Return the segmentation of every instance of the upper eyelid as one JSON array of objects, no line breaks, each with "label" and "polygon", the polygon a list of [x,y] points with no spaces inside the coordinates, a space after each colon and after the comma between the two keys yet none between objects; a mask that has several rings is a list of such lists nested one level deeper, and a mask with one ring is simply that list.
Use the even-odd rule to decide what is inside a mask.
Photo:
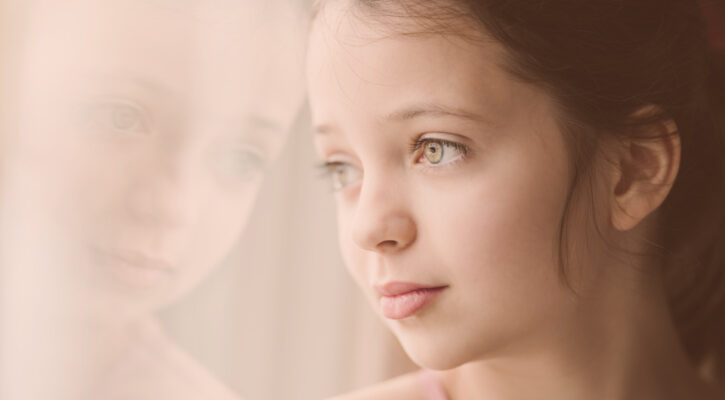
[{"label": "upper eyelid", "polygon": [[127,106],[139,111],[142,116],[146,119],[150,118],[150,114],[147,108],[135,101],[116,97],[98,97],[91,102],[91,107],[96,106],[110,106],[116,105]]},{"label": "upper eyelid", "polygon": [[[410,144],[409,149],[411,153],[419,151],[425,142],[435,141],[463,148],[466,153],[470,153],[471,149],[471,144],[467,143],[466,139],[458,135],[440,133],[441,136],[429,136],[432,134],[423,134],[413,139]],[[452,136],[454,138],[448,138]]]},{"label": "upper eyelid", "polygon": [[334,151],[329,151],[322,154],[322,158],[326,164],[332,163],[345,164],[358,168],[360,164],[356,157],[353,156],[346,152],[338,150],[332,150]]},{"label": "upper eyelid", "polygon": [[329,168],[335,166],[343,166],[347,168],[352,168],[358,170],[361,174],[362,172],[362,168],[352,163],[346,161],[338,160],[328,160],[321,164],[325,168]]},{"label": "upper eyelid", "polygon": [[132,100],[119,96],[99,96],[91,99],[90,103],[98,105],[105,104],[117,104],[130,106],[141,110],[146,109],[138,101]]},{"label": "upper eyelid", "polygon": [[439,132],[431,131],[433,132],[428,132],[418,135],[414,138],[412,143],[437,140],[443,142],[455,143],[470,147],[470,141],[465,137],[461,135],[444,132]]}]

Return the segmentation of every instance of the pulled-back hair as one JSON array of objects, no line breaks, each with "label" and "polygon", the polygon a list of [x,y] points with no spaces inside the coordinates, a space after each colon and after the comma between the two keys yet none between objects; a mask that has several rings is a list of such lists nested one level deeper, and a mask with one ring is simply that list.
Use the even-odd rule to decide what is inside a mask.
[{"label": "pulled-back hair", "polygon": [[[461,33],[459,21],[465,20],[502,44],[507,51],[509,71],[516,77],[545,89],[558,106],[562,117],[560,123],[567,138],[576,177],[571,189],[585,182],[598,141],[605,135],[625,137],[637,134],[639,127],[671,120],[676,123],[682,146],[680,171],[668,197],[656,213],[658,234],[650,240],[659,251],[671,313],[683,344],[692,361],[707,377],[722,381],[725,377],[725,51],[724,27],[712,25],[725,19],[725,2],[718,0],[446,0],[427,1],[406,0],[349,0],[360,8],[381,18],[415,18],[425,33]],[[562,272],[565,276],[567,236],[565,212],[560,231],[560,255]],[[648,114],[636,113],[646,107],[656,111]]]}]

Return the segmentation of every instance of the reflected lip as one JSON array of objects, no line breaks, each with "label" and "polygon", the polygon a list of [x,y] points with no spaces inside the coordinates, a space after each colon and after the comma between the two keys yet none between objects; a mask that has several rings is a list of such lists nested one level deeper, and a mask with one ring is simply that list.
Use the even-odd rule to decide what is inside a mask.
[{"label": "reflected lip", "polygon": [[124,264],[145,269],[162,271],[171,273],[175,269],[171,263],[160,257],[150,256],[143,252],[131,250],[107,249],[96,247],[93,249],[98,254],[112,261],[117,261]]},{"label": "reflected lip", "polygon": [[380,296],[379,303],[381,313],[385,318],[396,320],[407,318],[414,315],[424,308],[440,294],[444,290],[448,287],[447,285],[437,286],[426,285],[408,282],[391,282],[381,285],[376,285],[375,289]]},{"label": "reflected lip", "polygon": [[164,282],[167,282],[173,275],[175,271],[175,267],[169,262],[162,258],[150,256],[143,252],[130,250],[121,250],[117,248],[108,249],[98,248],[93,248],[94,264],[105,268],[116,281],[121,282],[126,286],[139,289],[149,289],[157,287]]}]

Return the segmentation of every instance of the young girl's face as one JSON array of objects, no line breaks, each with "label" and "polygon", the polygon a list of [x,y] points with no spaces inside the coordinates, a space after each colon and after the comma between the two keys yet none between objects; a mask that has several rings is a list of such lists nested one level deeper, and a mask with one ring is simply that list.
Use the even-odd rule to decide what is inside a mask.
[{"label": "young girl's face", "polygon": [[455,35],[420,34],[404,35],[393,33],[406,28],[399,19],[390,26],[366,16],[364,11],[332,2],[321,11],[314,24],[308,56],[308,84],[317,149],[327,164],[336,192],[340,246],[349,271],[415,362],[425,367],[445,369],[479,358],[526,350],[547,336],[561,333],[575,318],[573,296],[560,279],[558,268],[559,229],[572,176],[562,134],[555,120],[554,105],[542,91],[513,79],[502,67],[505,61],[501,46],[483,37],[469,42]]},{"label": "young girl's face", "polygon": [[[89,277],[93,294],[91,304],[106,302],[143,311],[168,303],[196,284],[227,253],[239,234],[250,211],[265,168],[279,150],[303,98],[303,85],[295,67],[301,60],[299,33],[303,29],[290,5],[277,1],[265,3],[216,1],[182,5],[174,1],[113,1],[75,0],[61,6],[42,1],[31,12],[31,23],[27,32],[27,50],[18,64],[17,135],[13,135],[12,166],[25,184],[23,204],[31,214],[51,213],[59,226],[69,260],[50,256],[60,273],[79,283]],[[57,240],[40,240],[42,249],[49,249]]]}]

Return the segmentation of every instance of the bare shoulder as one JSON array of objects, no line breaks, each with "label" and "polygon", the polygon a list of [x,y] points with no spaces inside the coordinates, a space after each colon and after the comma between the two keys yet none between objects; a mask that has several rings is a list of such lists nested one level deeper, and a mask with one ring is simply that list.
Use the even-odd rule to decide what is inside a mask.
[{"label": "bare shoulder", "polygon": [[421,386],[419,372],[414,372],[397,377],[384,382],[342,395],[327,399],[328,400],[420,400],[425,399]]}]

